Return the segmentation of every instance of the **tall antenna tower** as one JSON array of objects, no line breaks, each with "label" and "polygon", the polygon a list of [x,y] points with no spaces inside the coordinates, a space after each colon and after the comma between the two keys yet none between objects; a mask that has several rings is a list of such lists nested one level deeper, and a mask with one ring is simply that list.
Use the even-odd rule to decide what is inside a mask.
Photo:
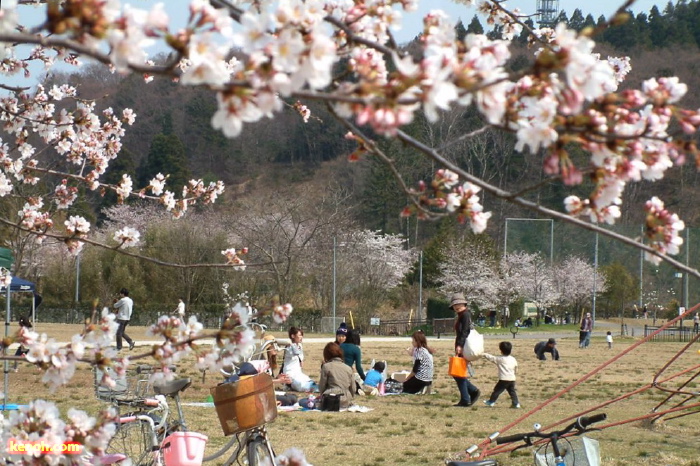
[{"label": "tall antenna tower", "polygon": [[559,0],[537,0],[536,9],[537,7],[538,25],[541,27],[554,27],[559,14]]}]

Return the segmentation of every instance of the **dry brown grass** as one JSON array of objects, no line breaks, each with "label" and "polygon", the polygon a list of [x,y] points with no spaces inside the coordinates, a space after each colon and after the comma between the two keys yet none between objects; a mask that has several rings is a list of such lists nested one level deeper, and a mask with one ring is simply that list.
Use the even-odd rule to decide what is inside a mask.
[{"label": "dry brown grass", "polygon": [[[558,339],[562,361],[536,361],[532,350],[535,340],[518,337],[514,341],[514,355],[520,363],[518,386],[523,410],[513,410],[505,392],[494,408],[487,408],[480,402],[474,408],[457,408],[452,406],[458,399],[456,385],[447,375],[447,361],[453,342],[449,339],[429,342],[435,347],[436,377],[433,396],[413,396],[361,397],[357,402],[374,409],[368,413],[281,412],[269,429],[273,444],[278,452],[294,445],[304,450],[310,462],[316,465],[442,464],[445,457],[463,450],[525,414],[633,342],[618,337],[613,351],[606,350],[603,340],[595,340],[589,350],[579,350],[573,334],[569,339]],[[590,435],[600,440],[604,465],[675,465],[698,466],[697,437],[700,430],[700,416],[694,415],[651,426],[637,422]],[[535,421],[545,425],[630,391],[651,381],[653,373],[673,356],[682,344],[660,343],[646,345],[526,419],[507,433],[530,430]],[[93,412],[102,405],[93,396],[91,370],[87,367],[80,368],[70,386],[51,394],[41,383],[41,375],[25,365],[18,374],[10,374],[10,402],[24,403],[36,398],[55,400],[63,411],[74,405]],[[606,408],[609,421],[615,422],[647,414],[665,395],[658,390],[644,393]],[[407,342],[362,342],[365,365],[373,358],[388,360],[390,371],[410,368],[410,361],[404,352]],[[214,409],[187,407],[186,414],[190,428],[207,434],[210,438],[208,449],[212,450],[225,442]],[[201,374],[184,363],[179,370],[181,375],[193,377],[194,383],[184,394],[184,401],[205,401],[211,387],[219,381],[210,374],[203,382]],[[487,398],[496,381],[496,367],[482,360],[476,364],[477,374],[473,381],[482,389],[482,400]],[[317,377],[323,343],[305,343],[306,367],[310,375]],[[77,331],[75,326],[46,325],[38,328],[64,340]],[[499,458],[506,465],[532,465],[530,453],[521,451],[514,455]],[[680,358],[670,371],[699,364],[700,357],[694,350]],[[487,339],[487,350],[496,354],[498,339]],[[135,328],[129,332],[139,340],[145,337],[144,329]],[[698,383],[691,383],[690,388],[698,391]]]}]

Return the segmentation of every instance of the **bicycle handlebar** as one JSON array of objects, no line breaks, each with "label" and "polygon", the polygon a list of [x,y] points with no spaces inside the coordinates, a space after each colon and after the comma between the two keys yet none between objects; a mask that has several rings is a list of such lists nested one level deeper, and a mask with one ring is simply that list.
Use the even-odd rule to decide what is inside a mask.
[{"label": "bicycle handlebar", "polygon": [[607,413],[600,413],[592,416],[580,417],[573,423],[569,425],[562,430],[548,433],[544,433],[537,431],[511,435],[496,438],[496,444],[501,445],[501,444],[512,443],[523,441],[530,443],[530,437],[549,439],[556,437],[560,437],[575,429],[582,433],[592,424],[605,420],[607,417]]},{"label": "bicycle handlebar", "polygon": [[579,417],[576,422],[579,424],[581,429],[586,429],[590,425],[604,420],[608,417],[606,413],[600,413],[595,415],[586,417]]}]

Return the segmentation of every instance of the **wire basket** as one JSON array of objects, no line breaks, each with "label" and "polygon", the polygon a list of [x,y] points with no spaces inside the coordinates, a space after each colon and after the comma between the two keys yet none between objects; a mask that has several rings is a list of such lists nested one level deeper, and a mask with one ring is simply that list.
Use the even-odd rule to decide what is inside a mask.
[{"label": "wire basket", "polygon": [[[578,436],[558,439],[558,445],[566,463],[578,466],[600,466],[600,450],[598,441],[585,436]],[[534,453],[536,466],[556,466],[554,452],[549,442],[542,446]]]},{"label": "wire basket", "polygon": [[[104,369],[95,368],[94,373],[94,379],[95,393],[97,398],[103,401],[118,403],[130,403],[154,395],[152,384],[150,381],[150,376],[153,372],[151,367],[146,365],[139,365],[135,369],[127,371],[126,375],[118,376],[110,366]],[[111,387],[103,383],[102,380],[105,372],[115,381],[115,385]]]}]

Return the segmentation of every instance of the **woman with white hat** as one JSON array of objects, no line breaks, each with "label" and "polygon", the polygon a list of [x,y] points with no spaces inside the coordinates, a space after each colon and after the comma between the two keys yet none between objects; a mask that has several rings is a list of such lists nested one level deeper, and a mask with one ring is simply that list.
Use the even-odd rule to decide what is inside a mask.
[{"label": "woman with white hat", "polygon": [[[457,293],[452,296],[450,306],[456,313],[455,328],[456,337],[455,340],[455,355],[463,357],[463,348],[472,327],[471,314],[467,307],[468,303],[463,294]],[[465,377],[453,377],[457,384],[460,394],[460,399],[458,403],[453,406],[466,407],[475,405],[480,395],[480,390]]]}]

